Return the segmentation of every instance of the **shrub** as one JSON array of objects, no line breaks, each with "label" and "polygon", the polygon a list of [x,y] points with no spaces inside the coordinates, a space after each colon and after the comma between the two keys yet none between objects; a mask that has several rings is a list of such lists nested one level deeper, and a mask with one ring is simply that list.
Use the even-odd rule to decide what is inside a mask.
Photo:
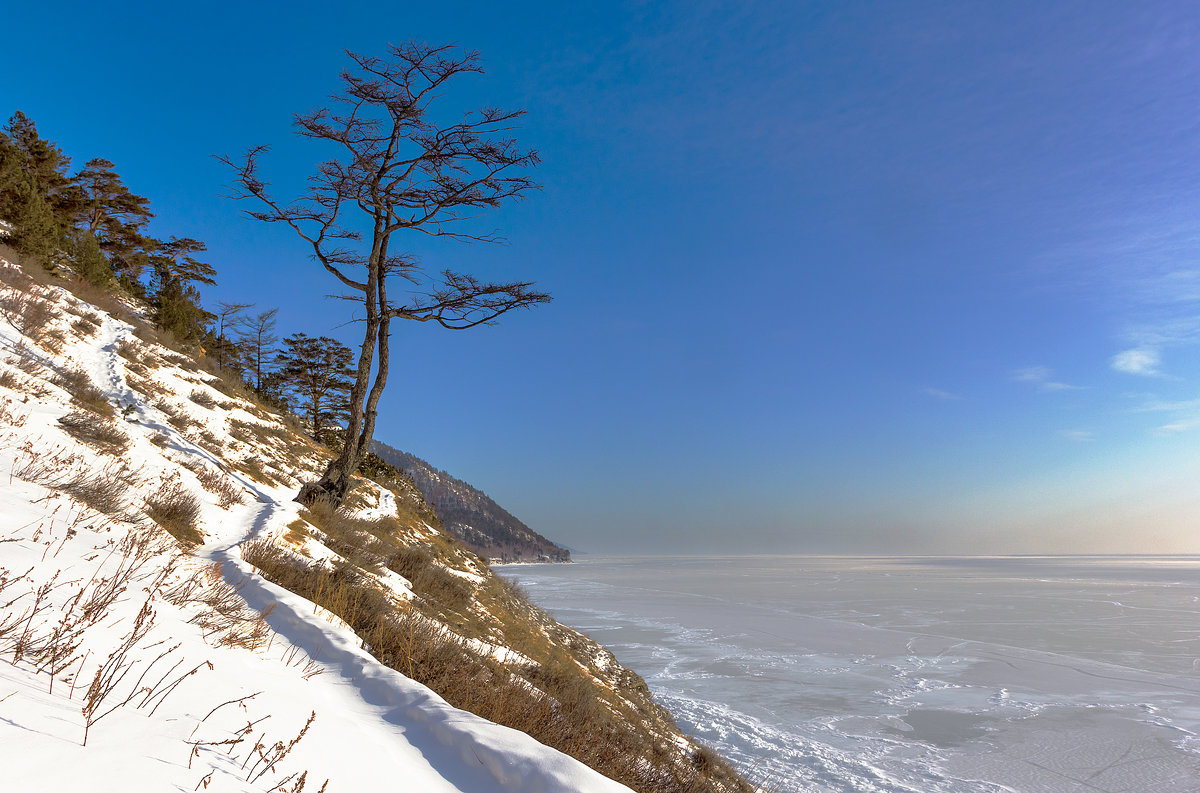
[{"label": "shrub", "polygon": [[198,527],[201,505],[198,498],[190,492],[175,478],[166,482],[145,500],[145,513],[186,548],[192,548],[202,543],[203,535]]},{"label": "shrub", "polygon": [[96,388],[87,374],[78,368],[61,372],[51,381],[56,385],[64,389],[76,403],[93,411],[103,417],[110,418],[114,415],[113,409],[103,392]]},{"label": "shrub", "polygon": [[430,600],[437,606],[460,612],[469,606],[474,591],[468,582],[435,562],[429,552],[417,546],[407,546],[389,557],[386,563],[387,567],[400,574],[410,581],[415,592],[422,597]]},{"label": "shrub", "polygon": [[0,299],[0,314],[24,336],[37,341],[54,318],[54,308],[50,302],[32,291],[27,292],[16,289],[8,289]]},{"label": "shrub", "polygon": [[193,420],[185,414],[180,413],[176,415],[169,415],[167,420],[168,424],[177,430],[182,433],[186,433],[190,427],[200,427],[199,423]]},{"label": "shrub", "polygon": [[195,390],[190,394],[189,399],[196,404],[209,409],[215,408],[217,404],[214,398],[205,391]]},{"label": "shrub", "polygon": [[195,474],[202,487],[209,492],[217,496],[219,506],[226,508],[235,504],[244,504],[244,497],[242,489],[229,475],[213,469],[197,461],[184,463],[185,466]]},{"label": "shrub", "polygon": [[235,464],[236,468],[249,476],[256,481],[271,486],[277,483],[266,471],[261,460],[257,457],[250,457],[244,461]]},{"label": "shrub", "polygon": [[78,336],[85,339],[89,338],[95,334],[97,327],[86,319],[81,317],[72,322],[71,327],[72,331]]},{"label": "shrub", "polygon": [[124,517],[128,506],[128,488],[131,478],[129,470],[122,464],[109,464],[99,471],[79,473],[58,484],[58,488],[95,511],[113,516]]},{"label": "shrub", "polygon": [[42,348],[53,354],[60,354],[67,337],[66,333],[58,328],[50,328],[42,333],[38,342]]},{"label": "shrub", "polygon": [[94,414],[77,411],[60,418],[58,422],[68,433],[77,439],[103,452],[116,455],[125,452],[130,442],[129,436],[114,424],[108,421],[98,420]]}]

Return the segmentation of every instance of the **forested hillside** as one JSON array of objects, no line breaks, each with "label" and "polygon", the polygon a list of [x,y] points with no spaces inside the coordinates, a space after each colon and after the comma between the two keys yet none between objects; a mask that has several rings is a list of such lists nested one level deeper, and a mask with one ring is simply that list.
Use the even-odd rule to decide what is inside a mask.
[{"label": "forested hillside", "polygon": [[385,461],[408,474],[444,523],[446,530],[481,556],[497,562],[570,562],[570,553],[531,529],[477,488],[438,469],[419,457],[376,441],[371,450]]}]

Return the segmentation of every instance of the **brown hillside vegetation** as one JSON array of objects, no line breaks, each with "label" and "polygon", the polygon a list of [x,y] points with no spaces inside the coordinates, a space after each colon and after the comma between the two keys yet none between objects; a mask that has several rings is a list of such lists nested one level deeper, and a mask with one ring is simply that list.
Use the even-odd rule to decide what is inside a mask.
[{"label": "brown hillside vegetation", "polygon": [[[455,706],[522,731],[642,793],[748,793],[754,789],[713,752],[684,736],[638,675],[620,666],[612,654],[584,635],[554,621],[441,527],[441,522],[408,476],[375,458],[366,469],[373,479],[358,478],[343,510],[315,505],[292,523],[243,546],[243,557],[269,579],[343,619],[375,658],[429,687]],[[146,321],[144,308],[126,295],[102,293],[62,272],[5,267],[1,286],[14,310],[38,313],[62,286],[91,305],[58,300],[56,327],[87,338],[113,314],[134,327],[117,350],[129,391],[153,413],[140,428],[174,465],[160,477],[130,470],[119,457],[133,425],[121,425],[128,405],[112,403],[81,371],[51,369],[35,355],[7,355],[0,377],[27,390],[59,388],[74,410],[59,422],[62,431],[94,451],[97,461],[88,474],[60,474],[61,460],[30,454],[17,476],[61,490],[99,513],[123,517],[173,540],[183,550],[204,544],[209,536],[198,516],[198,493],[227,509],[257,496],[230,476],[236,471],[263,485],[293,490],[316,477],[332,456],[329,449],[304,435],[297,421],[259,402],[239,378],[216,366],[198,347],[181,344]],[[204,451],[203,461],[178,454],[180,438]],[[73,342],[67,338],[43,340],[50,345]],[[138,496],[133,492],[144,483],[150,494]],[[36,300],[16,300],[17,293],[34,295]],[[12,251],[0,250],[0,257],[18,259]]]}]

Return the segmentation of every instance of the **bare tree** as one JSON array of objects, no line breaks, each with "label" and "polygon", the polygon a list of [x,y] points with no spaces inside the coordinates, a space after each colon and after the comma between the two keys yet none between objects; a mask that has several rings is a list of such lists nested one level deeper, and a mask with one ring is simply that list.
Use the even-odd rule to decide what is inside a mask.
[{"label": "bare tree", "polygon": [[[365,329],[353,385],[341,455],[330,463],[320,482],[305,484],[296,499],[304,504],[325,500],[339,506],[349,492],[352,476],[373,435],[377,406],[388,379],[390,321],[395,318],[436,323],[448,329],[465,329],[491,323],[506,312],[550,301],[549,295],[534,290],[531,282],[492,283],[447,270],[432,278],[411,255],[390,252],[391,236],[400,230],[470,241],[500,241],[494,234],[478,233],[462,222],[512,199],[518,199],[538,186],[522,172],[540,162],[536,152],[519,147],[508,135],[524,112],[485,107],[443,126],[429,118],[429,108],[454,76],[480,72],[478,53],[411,42],[391,47],[385,59],[348,53],[354,66],[342,73],[342,89],[332,97],[333,104],[295,117],[299,136],[335,144],[340,154],[318,165],[306,192],[290,204],[277,201],[258,173],[258,160],[268,147],[252,147],[238,163],[227,157],[219,158],[235,170],[235,198],[253,198],[264,208],[246,213],[262,222],[287,224],[311,247],[314,258],[363,306]],[[390,277],[399,276],[408,287],[399,299],[387,293]]]},{"label": "bare tree", "polygon": [[226,335],[226,327],[227,323],[232,328],[238,326],[244,319],[242,315],[246,309],[250,308],[254,305],[221,301],[217,303],[217,311],[213,312],[218,324],[215,336],[215,350],[218,366],[223,367],[230,366],[227,357],[235,357],[239,351]]},{"label": "bare tree", "polygon": [[275,332],[278,307],[244,319],[240,324],[239,344],[248,369],[254,378],[254,389],[257,394],[262,395],[265,375],[265,367],[272,357],[275,351],[273,346],[279,339]]}]

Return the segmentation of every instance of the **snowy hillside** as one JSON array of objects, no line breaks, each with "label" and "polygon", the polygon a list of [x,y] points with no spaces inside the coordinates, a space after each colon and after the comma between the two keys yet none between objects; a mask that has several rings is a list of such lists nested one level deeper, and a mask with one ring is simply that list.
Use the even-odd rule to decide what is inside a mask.
[{"label": "snowy hillside", "polygon": [[[455,708],[413,677],[413,655],[405,675],[378,662],[380,651],[332,612],[267,580],[245,560],[246,549],[287,569],[344,571],[351,567],[391,609],[407,614],[410,644],[415,624],[430,625],[441,642],[506,670],[558,714],[567,706],[530,682],[551,678],[547,665],[504,643],[513,628],[471,629],[484,618],[481,595],[456,609],[435,603],[419,578],[431,570],[477,594],[493,584],[489,569],[423,521],[420,497],[364,480],[356,491],[356,515],[341,518],[349,536],[384,524],[404,528],[366,543],[428,547],[419,576],[370,561],[291,500],[299,482],[322,466],[324,452],[212,374],[154,341],[152,331],[119,320],[55,285],[35,285],[14,265],[0,261],[0,460],[7,478],[0,496],[0,754],[5,760],[5,786],[15,790],[163,790],[346,791],[379,789],[383,782],[418,791],[608,792],[630,789],[518,731]],[[665,763],[701,767],[710,757],[681,737],[653,706],[626,692],[645,687],[598,646],[542,616],[531,647],[572,645],[577,670],[606,692],[605,709],[649,714]],[[444,623],[423,615],[446,614]]]}]

